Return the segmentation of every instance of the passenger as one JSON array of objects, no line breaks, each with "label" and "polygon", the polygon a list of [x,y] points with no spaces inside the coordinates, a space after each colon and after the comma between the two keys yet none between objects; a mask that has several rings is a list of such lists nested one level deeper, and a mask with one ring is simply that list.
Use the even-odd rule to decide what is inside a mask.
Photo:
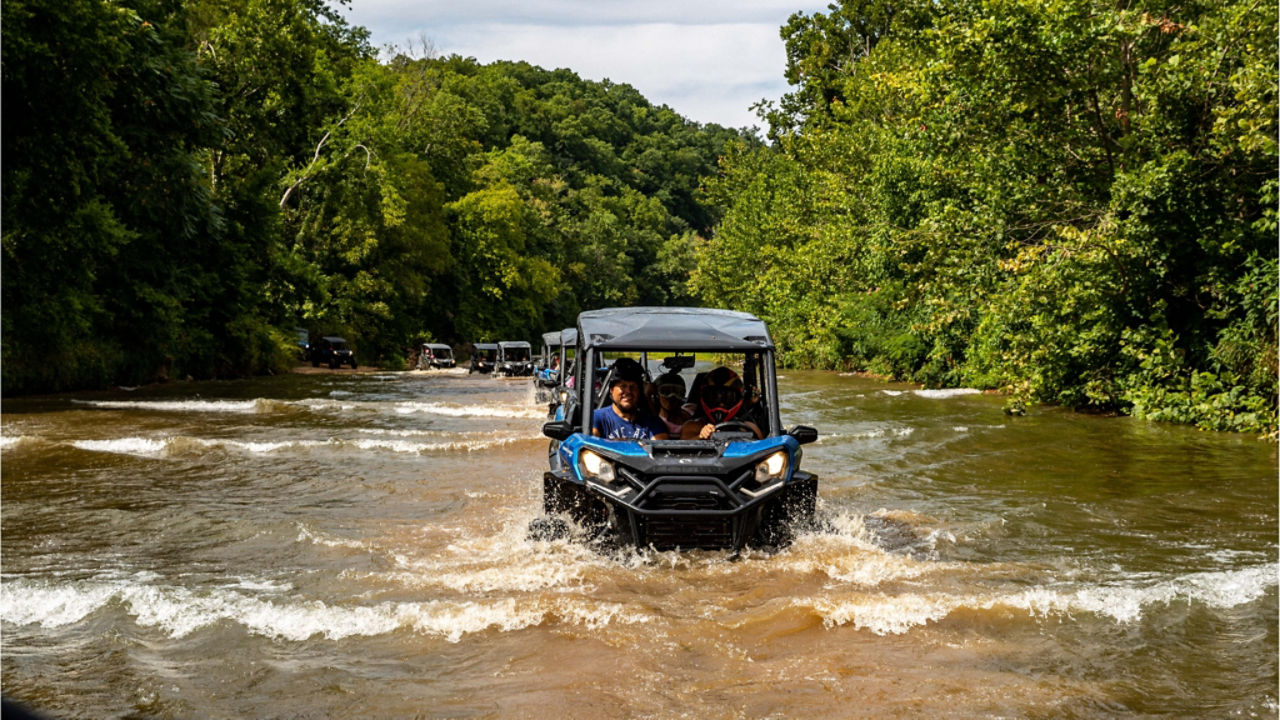
[{"label": "passenger", "polygon": [[692,383],[689,389],[686,402],[683,406],[684,411],[691,416],[696,415],[699,410],[700,395],[706,378],[707,372],[702,372],[696,374]]},{"label": "passenger", "polygon": [[685,383],[683,377],[677,373],[671,372],[660,376],[655,383],[659,418],[664,422],[670,435],[674,437],[680,437],[684,423],[691,419],[691,414],[682,407],[685,400]]},{"label": "passenger", "polygon": [[661,419],[648,412],[643,393],[644,373],[639,363],[629,358],[621,358],[614,362],[609,391],[610,405],[595,410],[592,417],[592,434],[606,439],[667,439],[669,430]]},{"label": "passenger", "polygon": [[698,403],[699,411],[694,418],[682,426],[681,439],[708,439],[715,431],[716,426],[728,422],[741,423],[749,429],[757,439],[762,438],[763,434],[758,424],[742,415],[744,403],[743,383],[738,374],[729,368],[721,366],[708,373],[702,386]]}]

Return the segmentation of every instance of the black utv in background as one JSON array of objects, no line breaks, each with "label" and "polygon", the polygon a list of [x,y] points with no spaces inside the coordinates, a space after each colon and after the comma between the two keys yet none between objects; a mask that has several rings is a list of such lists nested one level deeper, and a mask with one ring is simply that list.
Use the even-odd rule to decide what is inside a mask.
[{"label": "black utv in background", "polygon": [[310,360],[313,367],[319,367],[322,363],[327,365],[332,369],[336,369],[344,364],[349,364],[352,369],[357,368],[357,362],[354,353],[350,348],[344,338],[333,336],[326,336],[311,344],[310,351]]},{"label": "black utv in background", "polygon": [[498,354],[498,345],[495,343],[475,343],[470,362],[468,373],[491,373],[495,370]]},{"label": "black utv in background", "polygon": [[500,374],[511,377],[518,376],[528,376],[533,374],[532,349],[530,343],[522,341],[504,341],[497,343],[498,349],[497,370]]}]

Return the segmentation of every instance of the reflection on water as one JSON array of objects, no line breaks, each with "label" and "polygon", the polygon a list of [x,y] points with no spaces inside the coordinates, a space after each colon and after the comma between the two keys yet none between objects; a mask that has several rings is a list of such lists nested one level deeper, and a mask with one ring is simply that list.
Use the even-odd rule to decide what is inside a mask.
[{"label": "reflection on water", "polygon": [[538,512],[547,445],[529,383],[449,372],[335,373],[6,401],[3,410],[3,586],[0,592],[5,693],[60,717],[390,716],[671,717],[945,717],[1276,716],[1276,445],[1251,438],[1045,410],[1017,419],[1000,414],[1000,399],[968,391],[925,391],[826,373],[788,372],[781,383],[783,422],[818,426],[822,440],[805,448],[804,467],[820,474],[820,522],[777,553],[653,552],[530,539],[526,527]]}]

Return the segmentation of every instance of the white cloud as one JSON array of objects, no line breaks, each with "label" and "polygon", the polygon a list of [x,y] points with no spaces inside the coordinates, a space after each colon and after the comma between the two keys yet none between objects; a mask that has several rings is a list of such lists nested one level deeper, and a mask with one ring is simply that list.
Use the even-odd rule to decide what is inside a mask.
[{"label": "white cloud", "polygon": [[809,2],[704,0],[653,0],[644,3],[633,0],[472,0],[468,2],[413,2],[409,0],[355,0],[344,13],[350,23],[370,29],[374,45],[406,46],[425,37],[439,54],[475,57],[478,61],[521,60],[547,68],[568,68],[587,79],[631,84],[654,104],[665,104],[694,121],[736,127],[762,125],[748,108],[762,98],[775,100],[788,90],[784,77],[785,51],[778,31],[794,11],[826,11],[826,3]]},{"label": "white cloud", "polygon": [[547,68],[569,68],[585,78],[632,84],[653,103],[666,104],[694,120],[741,126],[754,121],[747,107],[763,95],[779,93],[786,86],[781,74],[785,58],[780,43],[772,42],[767,28],[760,25],[714,25],[710,26],[646,24],[625,26],[557,27],[522,25],[475,25],[463,27],[436,40],[438,52],[445,54],[456,52],[487,62],[495,60],[523,60]]}]

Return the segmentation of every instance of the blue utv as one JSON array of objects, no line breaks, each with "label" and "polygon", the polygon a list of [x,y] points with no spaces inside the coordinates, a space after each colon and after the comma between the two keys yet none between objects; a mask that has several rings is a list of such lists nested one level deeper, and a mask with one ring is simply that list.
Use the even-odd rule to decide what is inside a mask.
[{"label": "blue utv", "polygon": [[561,382],[563,355],[563,337],[566,330],[557,330],[542,334],[542,353],[539,360],[534,369],[533,378],[537,398],[539,402],[550,402],[555,395]]},{"label": "blue utv", "polygon": [[[627,544],[658,549],[724,549],[736,551],[747,545],[775,547],[791,542],[793,528],[813,523],[818,476],[801,470],[802,445],[817,440],[817,430],[800,424],[784,431],[779,417],[774,345],[763,321],[747,313],[713,309],[638,307],[584,311],[577,320],[575,378],[554,418],[542,430],[552,441],[543,486],[544,509],[550,516],[565,515],[578,525]],[[609,405],[613,364],[608,356],[638,357],[647,383],[652,380],[651,355],[664,355],[656,368],[664,378],[713,363],[740,368],[743,400],[749,406],[752,425],[740,421],[747,413],[713,425],[706,439],[605,439],[593,434],[593,412]],[[700,380],[709,373],[696,373],[687,386],[694,412],[698,413]],[[714,422],[725,419],[708,410],[706,417]]]}]

